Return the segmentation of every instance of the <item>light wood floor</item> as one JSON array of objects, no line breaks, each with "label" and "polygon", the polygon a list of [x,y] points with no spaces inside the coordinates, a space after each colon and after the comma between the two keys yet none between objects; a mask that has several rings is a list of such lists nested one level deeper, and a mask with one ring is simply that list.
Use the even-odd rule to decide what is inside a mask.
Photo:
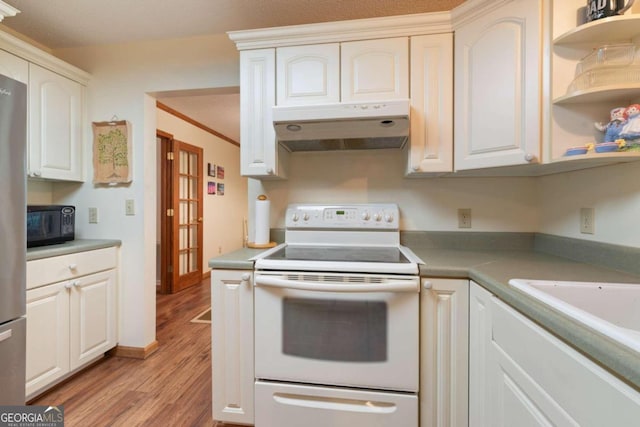
[{"label": "light wood floor", "polygon": [[158,350],[146,360],[139,360],[110,356],[30,403],[36,405],[64,405],[65,427],[108,426],[186,426],[235,427],[231,425],[213,422],[211,414],[211,345],[210,324],[189,322],[210,305],[210,282],[206,280],[200,285],[189,288],[175,295],[157,295],[157,339],[160,345]]}]

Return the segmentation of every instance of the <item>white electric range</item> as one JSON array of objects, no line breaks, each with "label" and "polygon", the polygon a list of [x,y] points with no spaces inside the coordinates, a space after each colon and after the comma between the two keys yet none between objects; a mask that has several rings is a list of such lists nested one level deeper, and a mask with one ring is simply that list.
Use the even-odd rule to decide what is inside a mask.
[{"label": "white electric range", "polygon": [[255,406],[256,426],[342,426],[365,425],[388,426],[418,426],[419,334],[419,259],[407,248],[400,245],[399,210],[396,204],[351,204],[347,205],[292,205],[287,208],[285,243],[260,255],[255,262]]}]

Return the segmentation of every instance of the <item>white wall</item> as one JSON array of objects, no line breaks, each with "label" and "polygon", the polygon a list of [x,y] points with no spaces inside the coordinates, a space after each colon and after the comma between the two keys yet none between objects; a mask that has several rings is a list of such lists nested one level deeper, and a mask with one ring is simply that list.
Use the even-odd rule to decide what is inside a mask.
[{"label": "white wall", "polygon": [[[157,122],[158,129],[172,134],[175,139],[203,148],[203,168],[205,175],[203,181],[203,222],[204,232],[203,261],[204,271],[208,270],[208,260],[221,253],[226,253],[242,247],[243,239],[243,222],[247,217],[247,179],[240,176],[240,148],[165,111],[158,109]],[[224,166],[224,180],[207,176],[207,163]],[[207,195],[207,181],[224,183],[225,189],[224,195]]]},{"label": "white wall", "polygon": [[[539,178],[539,198],[540,226],[538,231],[550,234],[635,247],[640,247],[640,162],[632,162],[626,164],[616,165],[548,176]],[[595,235],[581,234],[579,230],[579,212],[581,207],[591,207],[595,209]]]},{"label": "white wall", "polygon": [[345,202],[363,203],[368,202],[397,202],[401,211],[401,230],[457,231],[457,208],[472,208],[472,231],[536,231],[539,227],[537,203],[537,187],[535,178],[445,178],[411,179],[403,178],[405,152],[398,150],[374,150],[365,151],[291,153],[289,179],[281,181],[264,181],[250,180],[249,200],[253,201],[262,191],[272,200],[271,227],[284,227],[284,214],[287,204],[302,202],[310,203]]},{"label": "white wall", "polygon": [[[163,91],[238,86],[239,68],[238,53],[225,34],[173,40],[55,50],[56,56],[91,73],[92,77],[87,90],[87,122],[109,120],[115,115],[132,123],[133,153],[133,182],[129,185],[114,187],[96,187],[91,182],[91,131],[89,125],[86,135],[85,163],[87,167],[87,182],[80,186],[76,184],[55,184],[54,201],[64,203],[74,203],[78,208],[78,238],[109,238],[122,240],[121,257],[120,310],[120,346],[144,347],[155,341],[156,189],[156,100],[147,94]],[[90,206],[99,208],[100,224],[87,224],[87,210]],[[134,199],[136,207],[136,216],[124,216],[125,199]]]}]

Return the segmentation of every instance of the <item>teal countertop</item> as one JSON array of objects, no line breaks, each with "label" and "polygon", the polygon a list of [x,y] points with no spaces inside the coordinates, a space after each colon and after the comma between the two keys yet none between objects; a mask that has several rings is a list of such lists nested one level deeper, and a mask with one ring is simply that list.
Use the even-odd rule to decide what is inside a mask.
[{"label": "teal countertop", "polygon": [[92,250],[122,245],[120,240],[92,239],[77,239],[72,241],[54,245],[36,247],[27,249],[26,260],[29,261],[45,258]]},{"label": "teal countertop", "polygon": [[[479,284],[501,299],[550,331],[635,388],[640,389],[640,354],[575,321],[570,317],[539,302],[528,295],[508,285],[508,281],[513,278],[547,280],[594,281],[628,283],[640,283],[636,260],[640,258],[640,249],[607,245],[601,246],[611,250],[604,260],[574,260],[561,256],[544,246],[551,241],[554,248],[560,247],[555,236],[536,235],[527,233],[484,233],[488,239],[481,233],[456,239],[455,233],[441,234],[424,234],[414,233],[403,238],[403,244],[411,249],[425,263],[419,267],[421,277],[467,278]],[[210,260],[208,265],[213,269],[233,269],[252,270],[254,262],[249,260],[265,250],[245,248]],[[580,240],[565,239],[559,244],[582,245]],[[628,269],[620,269],[620,258],[628,258],[632,261],[623,265]],[[594,242],[585,242],[586,249],[593,249]],[[571,253],[580,253],[578,248]],[[605,264],[614,265],[615,269]],[[601,251],[598,256],[603,259]]]}]

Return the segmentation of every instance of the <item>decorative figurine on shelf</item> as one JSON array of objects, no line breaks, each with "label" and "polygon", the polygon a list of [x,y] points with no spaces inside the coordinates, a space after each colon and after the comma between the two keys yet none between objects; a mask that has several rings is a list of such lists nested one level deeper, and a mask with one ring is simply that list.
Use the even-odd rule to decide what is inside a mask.
[{"label": "decorative figurine on shelf", "polygon": [[627,141],[633,140],[640,139],[640,104],[632,104],[626,108],[624,114],[627,119],[622,128],[619,134],[619,137]]},{"label": "decorative figurine on shelf", "polygon": [[611,110],[610,115],[610,120],[606,125],[601,122],[597,122],[593,125],[600,131],[605,132],[604,138],[604,142],[613,142],[620,138],[620,135],[627,121],[626,109],[623,107],[619,107]]}]

